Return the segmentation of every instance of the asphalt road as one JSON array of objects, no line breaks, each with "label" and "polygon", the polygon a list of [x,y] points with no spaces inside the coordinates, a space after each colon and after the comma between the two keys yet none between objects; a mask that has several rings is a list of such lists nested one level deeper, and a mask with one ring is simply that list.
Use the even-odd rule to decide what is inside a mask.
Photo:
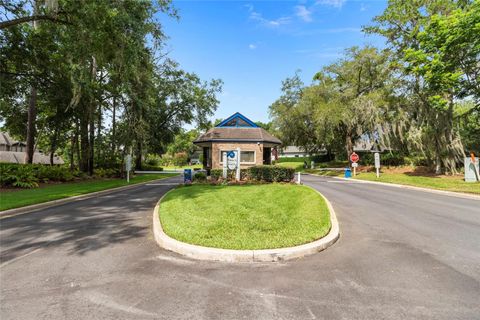
[{"label": "asphalt road", "polygon": [[157,201],[180,178],[172,178],[155,185],[147,185],[116,193],[0,220],[1,261],[0,272],[0,319],[316,319],[480,319],[480,201],[388,187],[304,175],[303,181],[322,192],[333,204],[340,223],[341,237],[337,243],[323,252],[298,260],[281,263],[234,264],[194,261],[159,248],[153,240],[151,226],[152,209]]}]

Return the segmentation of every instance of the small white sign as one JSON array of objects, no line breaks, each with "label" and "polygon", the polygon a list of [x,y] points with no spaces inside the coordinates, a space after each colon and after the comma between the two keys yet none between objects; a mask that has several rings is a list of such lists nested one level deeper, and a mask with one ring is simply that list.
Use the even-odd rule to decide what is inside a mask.
[{"label": "small white sign", "polygon": [[132,167],[132,157],[131,155],[127,155],[125,158],[125,161],[126,171],[131,171]]},{"label": "small white sign", "polygon": [[375,154],[374,152],[374,156],[375,168],[380,168],[380,155],[377,151]]},{"label": "small white sign", "polygon": [[354,162],[353,164],[352,162],[352,167],[354,168],[358,167],[358,163]]}]

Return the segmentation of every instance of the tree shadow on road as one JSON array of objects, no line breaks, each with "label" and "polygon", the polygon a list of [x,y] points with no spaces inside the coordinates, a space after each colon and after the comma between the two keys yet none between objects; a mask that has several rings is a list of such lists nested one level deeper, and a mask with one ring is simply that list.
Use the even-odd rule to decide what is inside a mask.
[{"label": "tree shadow on road", "polygon": [[151,220],[151,213],[157,201],[170,187],[166,186],[158,187],[141,186],[137,189],[120,192],[96,198],[88,199],[54,207],[31,213],[0,220],[0,262],[3,263],[39,248],[61,247],[67,249],[69,254],[82,255],[90,251],[101,249],[113,244],[122,243],[136,238],[145,237],[149,231]]}]

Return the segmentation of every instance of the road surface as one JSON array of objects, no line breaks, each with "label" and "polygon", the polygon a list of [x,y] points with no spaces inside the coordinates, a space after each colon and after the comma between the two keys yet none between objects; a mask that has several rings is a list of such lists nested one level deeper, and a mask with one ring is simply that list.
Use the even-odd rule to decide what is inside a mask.
[{"label": "road surface", "polygon": [[0,319],[273,319],[480,319],[480,201],[464,199],[424,192],[304,175],[303,182],[322,192],[334,205],[340,224],[341,236],[338,242],[323,252],[294,261],[279,263],[236,264],[194,261],[159,248],[153,239],[151,222],[154,205],[162,195],[180,181],[178,177],[99,197],[80,201],[1,220],[0,237],[1,244],[0,289]]}]

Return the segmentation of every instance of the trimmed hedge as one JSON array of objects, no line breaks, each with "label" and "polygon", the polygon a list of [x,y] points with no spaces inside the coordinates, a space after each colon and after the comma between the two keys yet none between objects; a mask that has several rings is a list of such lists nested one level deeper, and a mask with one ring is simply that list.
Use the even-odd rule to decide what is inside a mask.
[{"label": "trimmed hedge", "polygon": [[271,182],[289,182],[294,179],[295,169],[278,166],[270,165],[262,165],[260,166],[256,166],[249,168],[249,175],[251,180]]},{"label": "trimmed hedge", "polygon": [[[291,182],[294,178],[295,170],[292,168],[288,168],[279,166],[269,165],[262,165],[260,166],[254,166],[247,169],[241,169],[240,176],[241,174],[241,180],[251,180],[255,181],[276,182]],[[210,174],[212,180],[218,180],[222,177],[223,173],[223,169],[211,169]],[[233,180],[235,177],[235,170],[227,170],[227,180]]]}]

